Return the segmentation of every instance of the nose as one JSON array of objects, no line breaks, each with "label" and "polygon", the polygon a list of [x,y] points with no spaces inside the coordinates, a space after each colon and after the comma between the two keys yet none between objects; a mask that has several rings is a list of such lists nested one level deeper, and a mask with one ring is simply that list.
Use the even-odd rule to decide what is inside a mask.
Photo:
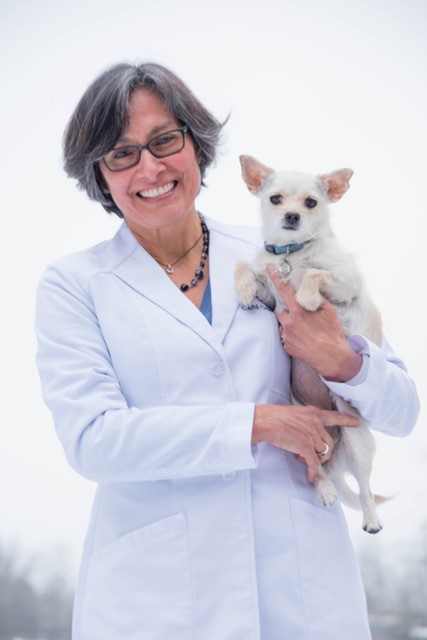
[{"label": "nose", "polygon": [[284,218],[286,225],[293,227],[297,227],[301,217],[299,213],[295,212],[287,212],[284,216]]},{"label": "nose", "polygon": [[151,179],[155,178],[163,170],[164,166],[163,158],[158,158],[153,155],[148,149],[142,149],[140,155],[139,161],[135,167],[136,172],[146,178]]}]

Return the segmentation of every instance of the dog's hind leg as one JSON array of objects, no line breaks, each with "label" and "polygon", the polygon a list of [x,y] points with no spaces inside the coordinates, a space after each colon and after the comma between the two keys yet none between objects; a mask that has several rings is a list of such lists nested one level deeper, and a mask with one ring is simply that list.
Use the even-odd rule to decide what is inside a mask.
[{"label": "dog's hind leg", "polygon": [[363,514],[363,529],[369,533],[378,533],[382,528],[381,522],[377,514],[375,498],[372,493],[370,487],[370,477],[375,449],[375,442],[373,436],[366,424],[357,412],[343,400],[339,398],[335,398],[335,403],[338,410],[346,413],[350,412],[358,416],[361,421],[359,426],[353,429],[344,427],[341,431],[342,435],[342,445],[347,461],[347,469],[355,478],[358,484],[360,501]]},{"label": "dog's hind leg", "polygon": [[373,442],[373,437],[366,425],[361,424],[356,430],[359,433],[344,433],[344,443],[349,463],[349,470],[355,478],[358,484],[361,504],[363,515],[363,529],[367,532],[372,534],[377,533],[382,529],[382,525],[377,513],[375,498],[372,493],[370,487],[369,480],[372,468],[373,452],[371,441]]},{"label": "dog's hind leg", "polygon": [[317,493],[320,500],[325,506],[334,504],[336,501],[338,496],[337,491],[332,481],[328,478],[327,474],[320,464],[319,465],[317,476],[314,481],[316,488]]}]

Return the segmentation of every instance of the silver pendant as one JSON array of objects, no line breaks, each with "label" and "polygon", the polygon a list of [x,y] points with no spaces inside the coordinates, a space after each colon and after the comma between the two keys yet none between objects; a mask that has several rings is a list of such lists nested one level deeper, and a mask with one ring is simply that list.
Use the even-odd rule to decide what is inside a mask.
[{"label": "silver pendant", "polygon": [[173,269],[172,265],[168,264],[166,268],[167,273],[171,274],[174,273],[174,269]]},{"label": "silver pendant", "polygon": [[284,258],[282,263],[279,267],[278,269],[281,274],[282,272],[282,275],[287,276],[292,272],[292,267],[289,261],[285,258]]}]

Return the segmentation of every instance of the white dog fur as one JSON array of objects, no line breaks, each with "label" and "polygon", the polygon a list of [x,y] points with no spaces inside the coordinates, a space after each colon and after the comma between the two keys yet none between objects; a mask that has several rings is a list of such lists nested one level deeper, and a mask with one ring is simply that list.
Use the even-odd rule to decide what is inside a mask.
[{"label": "white dog fur", "polygon": [[[250,156],[240,156],[243,177],[250,191],[261,199],[262,231],[264,242],[277,248],[260,249],[251,265],[241,260],[236,266],[236,289],[240,303],[251,306],[256,297],[271,308],[284,303],[278,297],[266,271],[268,263],[275,265],[296,291],[296,300],[305,310],[316,311],[326,297],[334,305],[346,335],[361,334],[377,344],[381,344],[381,318],[367,292],[362,276],[352,255],[342,248],[331,231],[328,204],[339,200],[349,187],[349,181],[353,173],[350,169],[342,169],[328,174],[315,176],[294,172],[276,172]],[[373,437],[366,423],[351,405],[327,389],[320,377],[300,361],[294,360],[292,376],[293,397],[296,403],[336,409],[341,412],[357,415],[361,425],[356,429],[335,428],[334,433],[335,444],[332,457],[323,466],[319,464],[319,472],[315,483],[319,497],[324,504],[332,504],[338,496],[349,507],[363,509],[363,528],[370,533],[377,533],[382,527],[376,511],[376,504],[384,499],[372,495],[369,484],[375,446]],[[349,472],[356,478],[360,494],[351,490],[343,477]],[[277,254],[272,252],[277,250],[286,252]]]}]

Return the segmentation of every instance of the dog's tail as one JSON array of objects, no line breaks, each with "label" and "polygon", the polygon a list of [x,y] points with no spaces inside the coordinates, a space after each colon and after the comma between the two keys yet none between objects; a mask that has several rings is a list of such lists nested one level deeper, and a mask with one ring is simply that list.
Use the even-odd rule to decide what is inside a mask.
[{"label": "dog's tail", "polygon": [[[357,510],[361,510],[361,502],[359,494],[356,492],[348,485],[343,476],[338,476],[331,478],[337,491],[340,501],[348,507]],[[376,505],[379,505],[393,498],[391,496],[387,497],[387,496],[374,495],[373,497]]]}]

